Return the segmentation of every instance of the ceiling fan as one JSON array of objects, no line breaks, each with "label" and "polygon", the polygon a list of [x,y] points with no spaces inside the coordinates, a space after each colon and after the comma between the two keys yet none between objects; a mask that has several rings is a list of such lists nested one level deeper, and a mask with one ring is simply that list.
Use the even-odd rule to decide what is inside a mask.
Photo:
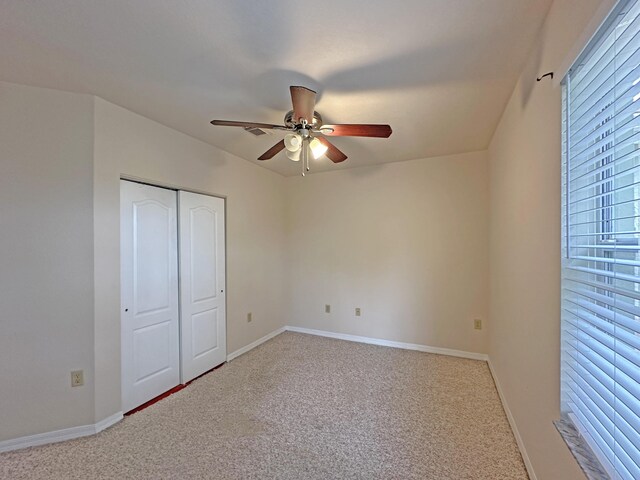
[{"label": "ceiling fan", "polygon": [[247,130],[256,129],[282,130],[289,132],[283,139],[260,156],[257,160],[266,160],[272,158],[281,151],[285,149],[288,158],[294,161],[302,161],[302,176],[309,170],[309,157],[312,156],[316,159],[325,154],[334,164],[346,160],[347,156],[330,142],[324,136],[350,136],[388,138],[392,132],[390,125],[372,124],[345,124],[327,125],[323,124],[321,115],[315,111],[316,92],[303,86],[290,86],[290,90],[293,109],[286,113],[283,125],[249,122],[221,120],[212,120],[211,124],[218,126],[226,126],[241,127]]}]

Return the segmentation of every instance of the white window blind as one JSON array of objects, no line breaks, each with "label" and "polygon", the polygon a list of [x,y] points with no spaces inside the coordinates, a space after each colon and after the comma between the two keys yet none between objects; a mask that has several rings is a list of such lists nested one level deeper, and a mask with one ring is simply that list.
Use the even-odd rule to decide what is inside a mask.
[{"label": "white window blind", "polygon": [[562,307],[562,411],[579,429],[613,479],[640,479],[640,0],[621,1],[563,81],[563,188]]}]

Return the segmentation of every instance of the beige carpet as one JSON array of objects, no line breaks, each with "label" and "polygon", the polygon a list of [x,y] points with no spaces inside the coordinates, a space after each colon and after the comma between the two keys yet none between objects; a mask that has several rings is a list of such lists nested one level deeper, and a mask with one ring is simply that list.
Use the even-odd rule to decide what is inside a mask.
[{"label": "beige carpet", "polygon": [[95,436],[0,455],[0,478],[5,479],[367,479],[526,479],[527,475],[486,364],[483,362],[354,343],[287,332],[194,382],[190,386]]}]

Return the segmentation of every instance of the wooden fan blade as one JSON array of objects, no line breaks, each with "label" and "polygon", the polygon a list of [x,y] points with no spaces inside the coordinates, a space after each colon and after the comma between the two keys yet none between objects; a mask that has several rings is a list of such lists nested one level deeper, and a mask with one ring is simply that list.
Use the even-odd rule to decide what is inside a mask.
[{"label": "wooden fan blade", "polygon": [[273,146],[259,157],[258,156],[258,160],[265,160],[270,159],[285,148],[285,145],[284,140],[282,140]]},{"label": "wooden fan blade", "polygon": [[308,124],[312,124],[316,98],[316,92],[305,87],[301,86],[290,86],[290,90],[293,108],[293,122],[297,124],[299,123],[301,118],[304,118]]},{"label": "wooden fan blade", "polygon": [[279,125],[262,123],[250,122],[235,121],[223,120],[212,120],[210,123],[216,126],[226,126],[255,128],[268,129],[286,129],[286,127]]},{"label": "wooden fan blade", "polygon": [[325,154],[332,162],[336,163],[340,163],[348,158],[345,154],[326,139],[322,137],[315,137],[324,145],[328,148]]},{"label": "wooden fan blade", "polygon": [[[324,135],[333,136],[348,136],[371,137],[387,138],[391,135],[392,131],[391,127],[388,125],[374,124],[349,124],[327,125],[323,125],[319,128]],[[327,130],[332,129],[333,131]]]}]

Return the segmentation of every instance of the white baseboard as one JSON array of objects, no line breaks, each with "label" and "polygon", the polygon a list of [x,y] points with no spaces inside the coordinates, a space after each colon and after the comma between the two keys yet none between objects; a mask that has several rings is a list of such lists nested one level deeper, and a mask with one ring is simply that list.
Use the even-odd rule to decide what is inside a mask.
[{"label": "white baseboard", "polygon": [[287,327],[282,327],[278,329],[243,347],[227,355],[227,362],[228,362],[249,351],[276,336],[284,332]]},{"label": "white baseboard", "polygon": [[390,347],[451,356],[464,358],[483,361],[487,361],[488,357],[484,354],[437,347],[433,347],[425,345],[400,342],[368,337],[359,336],[305,328],[293,326],[286,326],[284,330],[295,332],[308,334],[327,337],[349,341]]},{"label": "white baseboard", "polygon": [[100,421],[95,424],[95,433],[98,433],[113,425],[117,423],[123,419],[123,412],[118,412]]},{"label": "white baseboard", "polygon": [[519,432],[514,418],[511,412],[503,392],[497,376],[490,359],[486,359],[502,404],[504,410],[518,446],[526,468],[528,474],[531,480],[537,480],[537,477],[534,471],[533,466],[528,456],[521,436]]},{"label": "white baseboard", "polygon": [[48,432],[21,437],[0,442],[0,453],[36,446],[68,440],[81,437],[95,434],[105,429],[123,419],[123,412],[119,412],[94,424],[74,427]]}]

